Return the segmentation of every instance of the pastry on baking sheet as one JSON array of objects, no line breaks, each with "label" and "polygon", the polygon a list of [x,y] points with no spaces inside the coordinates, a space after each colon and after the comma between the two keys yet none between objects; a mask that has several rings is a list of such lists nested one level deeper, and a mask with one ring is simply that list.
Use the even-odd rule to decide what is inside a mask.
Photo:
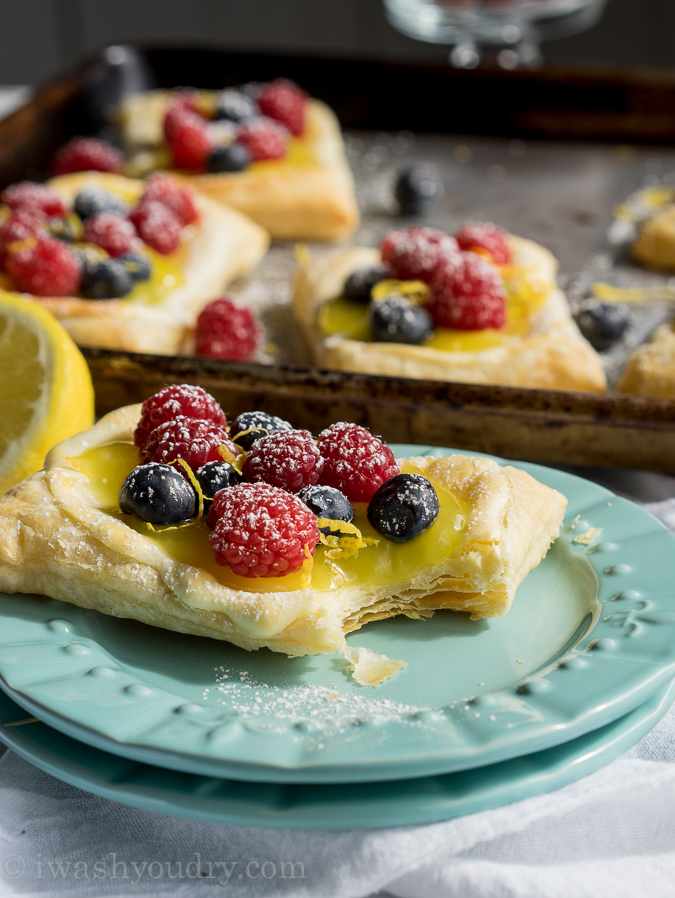
[{"label": "pastry on baking sheet", "polygon": [[[321,101],[307,98],[294,84],[283,80],[222,91],[151,91],[128,98],[116,113],[128,152],[128,171],[138,175],[157,168],[171,168],[209,197],[240,210],[265,227],[275,239],[332,241],[350,234],[359,222],[352,176],[345,153],[339,125],[333,111]],[[181,136],[183,126],[189,135],[184,142]]]},{"label": "pastry on baking sheet", "polygon": [[[457,233],[461,243],[431,228],[389,232],[381,250],[360,247],[338,252],[311,262],[308,253],[302,260],[294,288],[293,309],[310,345],[315,363],[323,368],[425,379],[556,389],[602,391],[607,388],[601,358],[579,332],[569,312],[568,303],[556,284],[557,262],[548,250],[532,241],[504,233],[490,225],[470,223]],[[499,250],[484,236],[500,238]],[[391,316],[382,323],[383,308]],[[400,294],[390,306],[392,294]]]},{"label": "pastry on baking sheet", "polygon": [[658,398],[675,399],[675,330],[672,322],[658,327],[650,342],[640,346],[630,355],[618,385],[618,392]]},{"label": "pastry on baking sheet", "polygon": [[[632,254],[636,260],[649,267],[668,270],[675,270],[675,204],[671,203],[646,219],[642,225],[638,234],[631,247]],[[672,201],[672,188],[669,196]]]},{"label": "pastry on baking sheet", "polygon": [[[109,414],[87,431],[54,447],[43,471],[21,482],[0,498],[0,591],[42,594],[108,614],[172,630],[225,640],[250,651],[264,647],[293,656],[346,651],[345,634],[368,622],[400,614],[423,619],[441,608],[467,612],[477,619],[506,613],[523,578],[539,563],[558,534],[567,500],[521,470],[483,458],[454,455],[442,458],[418,457],[396,462],[387,446],[360,427],[341,423],[324,430],[315,444],[308,432],[283,429],[287,422],[267,416],[229,427],[234,443],[266,424],[268,435],[254,442],[235,466],[245,479],[216,492],[208,527],[201,517],[184,526],[150,526],[128,510],[131,480],[163,466],[155,462],[139,465],[138,441],[142,458],[156,457],[161,433],[186,425],[186,418],[167,420],[138,440],[141,406],[127,406]],[[270,485],[288,441],[315,459],[302,470],[311,482],[311,470],[322,471],[322,484],[330,463],[356,440],[369,456],[349,473],[351,489],[376,460],[384,479],[367,503],[353,501],[353,524],[334,512],[326,517],[303,496]],[[269,509],[284,503],[305,522],[293,525],[290,537],[305,540],[298,566],[281,575],[279,558],[290,558],[285,544],[259,549],[249,533],[239,534],[251,551],[233,555],[237,541],[223,547],[232,523],[227,509],[254,499]],[[427,499],[417,505],[413,536],[386,529],[388,521],[400,524],[390,505],[392,485],[398,502],[423,492]],[[189,448],[180,457],[196,466],[189,477],[170,472],[188,492],[202,475]],[[170,399],[184,408],[197,388],[181,387]],[[224,441],[219,456],[232,459],[232,443]],[[193,421],[194,434],[219,425]],[[251,507],[244,515],[249,532],[256,529]],[[255,480],[268,461],[268,481]],[[299,535],[307,525],[316,530],[311,539]],[[277,564],[265,575],[255,564]]]},{"label": "pastry on baking sheet", "polygon": [[[179,351],[200,310],[234,279],[249,272],[264,257],[269,241],[268,233],[244,215],[195,193],[190,202],[194,219],[185,225],[172,216],[172,232],[161,219],[157,227],[159,243],[143,227],[153,228],[153,221],[140,226],[140,240],[127,214],[144,197],[145,182],[108,173],[89,172],[61,176],[47,183],[51,195],[59,198],[68,215],[51,217],[39,223],[37,234],[9,243],[4,258],[5,288],[17,290],[53,313],[79,344],[112,349],[171,354]],[[49,238],[48,245],[56,249],[59,261],[66,266],[61,272],[50,269],[56,288],[50,296],[50,284],[34,282],[27,253],[43,237]],[[72,211],[77,196],[88,195],[122,203],[126,213],[111,211],[82,219]],[[27,207],[20,192],[11,213],[14,217],[30,210],[30,190],[45,188],[34,184],[28,191]],[[58,228],[72,229],[67,241],[54,239]],[[150,268],[143,274],[130,256],[139,256]],[[120,264],[130,264],[135,272],[131,278],[118,269]],[[104,220],[98,235],[89,229],[96,218]],[[110,213],[124,220],[110,231]],[[73,278],[72,290],[64,286],[64,279]],[[2,195],[14,203],[11,188]],[[170,244],[161,242],[168,236],[176,239]],[[98,262],[107,263],[99,271]]]}]

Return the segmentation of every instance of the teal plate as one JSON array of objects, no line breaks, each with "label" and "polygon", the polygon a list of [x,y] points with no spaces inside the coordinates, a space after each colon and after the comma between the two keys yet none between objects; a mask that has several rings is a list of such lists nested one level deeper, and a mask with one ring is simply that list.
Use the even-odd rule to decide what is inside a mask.
[{"label": "teal plate", "polygon": [[[58,730],[97,747],[139,761],[203,775],[272,782],[371,782],[471,769],[556,746],[610,723],[648,700],[675,675],[675,536],[641,508],[584,479],[535,465],[518,465],[568,496],[569,508],[563,532],[544,560],[524,581],[508,616],[474,623],[465,615],[442,611],[426,622],[401,618],[369,624],[348,640],[409,663],[407,667],[377,689],[357,686],[345,673],[345,661],[325,655],[294,659],[264,650],[252,654],[217,641],[163,631],[41,597],[3,596],[0,602],[0,676],[7,692],[23,707]],[[397,455],[445,455],[451,451],[398,445]],[[603,530],[591,547],[573,541],[591,526]]]},{"label": "teal plate", "polygon": [[397,826],[430,823],[498,807],[556,789],[589,774],[607,764],[638,741],[663,717],[675,698],[675,682],[671,684],[635,710],[613,722],[555,748],[470,771],[390,782],[323,785],[252,783],[180,773],[136,762],[87,746],[39,722],[16,725],[24,715],[21,708],[0,692],[0,740],[28,761],[48,773],[88,792],[147,810],[223,824],[298,829],[346,829]]}]

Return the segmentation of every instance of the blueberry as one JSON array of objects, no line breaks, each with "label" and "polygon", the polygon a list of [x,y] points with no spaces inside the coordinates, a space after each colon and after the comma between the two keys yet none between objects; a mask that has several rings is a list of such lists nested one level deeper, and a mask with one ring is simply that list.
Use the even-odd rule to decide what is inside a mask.
[{"label": "blueberry", "polygon": [[[354,509],[347,497],[339,490],[329,486],[318,485],[304,487],[298,494],[298,498],[319,518],[325,518],[351,523],[354,516]],[[334,533],[329,526],[318,528],[327,535]]]},{"label": "blueberry", "polygon": [[211,461],[196,470],[195,475],[204,495],[204,513],[208,511],[216,494],[219,490],[234,486],[242,481],[242,477],[232,465],[225,462]]},{"label": "blueberry", "polygon": [[111,211],[127,214],[130,208],[120,199],[99,186],[89,186],[80,190],[75,198],[73,206],[74,210],[83,221],[95,214]]},{"label": "blueberry", "polygon": [[225,173],[238,172],[247,168],[251,162],[251,157],[249,151],[241,144],[234,143],[227,146],[217,146],[210,154],[207,161],[207,168],[210,173]]},{"label": "blueberry", "polygon": [[607,350],[623,336],[629,324],[629,316],[625,309],[612,305],[601,303],[594,303],[576,313],[575,320],[582,334],[597,351]]},{"label": "blueberry", "polygon": [[348,300],[366,303],[371,301],[371,292],[374,286],[381,281],[394,277],[391,269],[385,262],[375,266],[364,268],[359,268],[350,275],[345,282],[343,289],[343,297]]},{"label": "blueberry", "polygon": [[152,275],[152,266],[148,256],[140,252],[131,252],[117,258],[117,261],[121,263],[127,273],[133,282],[140,282],[149,280]]},{"label": "blueberry", "polygon": [[429,313],[423,308],[402,297],[395,296],[371,304],[370,317],[371,334],[373,341],[416,345],[423,342],[431,337],[434,330],[433,321]]},{"label": "blueberry", "polygon": [[422,475],[403,473],[390,478],[381,485],[370,501],[367,512],[370,523],[380,534],[395,542],[405,542],[418,536],[429,528],[437,518],[440,510],[439,500],[432,484]]},{"label": "blueberry", "polygon": [[[295,429],[289,422],[279,417],[271,415],[259,410],[241,413],[234,421],[231,428],[230,435],[236,444],[246,451],[250,449],[254,442],[267,434],[279,431],[289,431]],[[237,436],[245,431],[251,431],[243,436]]]},{"label": "blueberry", "polygon": [[176,524],[186,522],[195,516],[198,507],[196,492],[190,483],[173,467],[154,462],[137,467],[130,473],[121,486],[118,499],[121,511],[126,514],[134,514],[141,520],[154,524]]},{"label": "blueberry", "polygon": [[104,259],[93,263],[86,263],[84,267],[81,291],[83,296],[90,299],[111,299],[123,297],[130,293],[133,287],[133,281],[121,262],[115,259]]},{"label": "blueberry", "polygon": [[423,214],[438,200],[444,196],[444,187],[436,168],[430,165],[420,164],[401,171],[398,176],[395,187],[395,197],[402,215],[407,216]]},{"label": "blueberry", "polygon": [[225,120],[237,123],[253,118],[260,115],[260,110],[253,97],[232,87],[219,92],[217,97],[214,115],[216,120]]}]

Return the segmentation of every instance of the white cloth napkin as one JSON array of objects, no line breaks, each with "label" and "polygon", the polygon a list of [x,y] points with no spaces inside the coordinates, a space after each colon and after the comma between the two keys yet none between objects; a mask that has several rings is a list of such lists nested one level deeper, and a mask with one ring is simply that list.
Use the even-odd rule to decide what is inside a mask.
[{"label": "white cloth napkin", "polygon": [[[432,825],[349,832],[289,831],[243,828],[197,822],[131,808],[83,792],[42,773],[10,751],[0,758],[0,897],[21,896],[128,896],[216,894],[238,897],[266,895],[348,898],[398,896],[402,898],[624,898],[675,898],[675,708],[631,750],[600,771],[559,790],[507,806]],[[675,478],[639,472],[577,471],[640,503],[675,530]]]}]

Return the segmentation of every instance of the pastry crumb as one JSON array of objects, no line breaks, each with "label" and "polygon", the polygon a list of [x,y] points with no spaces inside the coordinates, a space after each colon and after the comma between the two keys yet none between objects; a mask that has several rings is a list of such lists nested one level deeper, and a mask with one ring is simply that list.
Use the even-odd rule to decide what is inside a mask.
[{"label": "pastry crumb", "polygon": [[345,652],[345,656],[351,670],[353,679],[361,685],[379,686],[408,664],[404,661],[388,659],[385,655],[378,654],[367,648],[363,647],[352,649],[348,647]]},{"label": "pastry crumb", "polygon": [[603,532],[603,528],[590,527],[584,532],[573,537],[572,542],[585,545],[589,545]]}]

